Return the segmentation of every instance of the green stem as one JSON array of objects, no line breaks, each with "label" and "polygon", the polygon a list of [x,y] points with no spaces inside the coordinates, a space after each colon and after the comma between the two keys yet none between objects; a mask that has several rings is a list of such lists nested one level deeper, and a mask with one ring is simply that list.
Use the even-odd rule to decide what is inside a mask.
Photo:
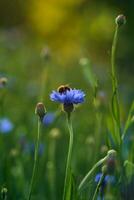
[{"label": "green stem", "polygon": [[86,175],[83,179],[79,185],[78,189],[79,193],[88,180],[97,167],[98,167],[102,164],[107,160],[108,156],[105,156],[104,158],[98,161]]},{"label": "green stem", "polygon": [[32,199],[31,198],[31,197],[33,190],[34,182],[37,168],[38,160],[38,153],[39,147],[40,133],[40,124],[41,126],[40,118],[38,118],[38,130],[36,142],[35,150],[34,159],[34,163],[32,175],[30,186],[28,197],[28,200]]},{"label": "green stem", "polygon": [[55,184],[56,186],[55,182],[56,183],[55,179],[56,181],[56,177],[55,162],[55,154],[56,144],[56,140],[54,138],[50,138],[50,142],[49,146],[48,155],[49,159],[47,160],[51,163],[51,167],[48,168],[48,180],[50,187],[51,198],[49,199],[54,200],[56,199],[56,188]]},{"label": "green stem", "polygon": [[104,174],[103,174],[100,179],[95,190],[92,200],[95,200],[100,186],[104,178]]},{"label": "green stem", "polygon": [[[114,36],[112,45],[111,58],[112,73],[112,78],[115,78],[112,80],[116,79],[115,70],[115,57],[117,44],[118,38],[118,24],[116,27]],[[113,82],[113,89],[115,89],[116,85],[115,86],[115,82]]]},{"label": "green stem", "polygon": [[120,146],[121,142],[121,136],[120,119],[120,112],[118,96],[118,84],[116,75],[115,58],[117,46],[118,36],[119,27],[117,24],[116,27],[115,32],[112,45],[111,57],[112,77],[112,86],[113,90],[112,105],[112,113],[114,118],[115,124],[115,130],[117,137],[118,143]]},{"label": "green stem", "polygon": [[72,153],[73,143],[73,131],[71,117],[69,113],[67,116],[67,121],[70,137],[69,142],[69,146],[67,159],[66,168],[65,176],[64,187],[63,196],[63,200],[67,199],[66,198],[66,195],[68,187],[68,184],[70,180],[71,166]]}]

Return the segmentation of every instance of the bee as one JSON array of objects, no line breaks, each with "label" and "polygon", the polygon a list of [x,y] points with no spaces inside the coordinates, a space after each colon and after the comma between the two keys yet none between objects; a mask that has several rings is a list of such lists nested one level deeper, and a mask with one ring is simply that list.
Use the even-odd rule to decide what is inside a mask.
[{"label": "bee", "polygon": [[63,92],[64,94],[67,90],[70,91],[70,88],[68,84],[66,85],[62,85],[58,87],[57,91],[62,94]]}]

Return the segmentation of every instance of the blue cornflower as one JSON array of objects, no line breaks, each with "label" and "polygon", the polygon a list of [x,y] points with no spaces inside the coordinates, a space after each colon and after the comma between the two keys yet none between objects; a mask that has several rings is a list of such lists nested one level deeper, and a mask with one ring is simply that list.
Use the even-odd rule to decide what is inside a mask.
[{"label": "blue cornflower", "polygon": [[76,104],[83,103],[84,101],[85,93],[81,90],[78,89],[64,88],[62,92],[60,90],[58,91],[52,91],[52,93],[50,95],[50,99],[53,101],[58,102],[64,104]]},{"label": "blue cornflower", "polygon": [[46,113],[46,114],[43,118],[42,123],[45,125],[49,125],[53,123],[56,117],[55,113],[51,112],[50,112]]},{"label": "blue cornflower", "polygon": [[12,130],[14,126],[12,122],[7,118],[3,118],[1,119],[0,120],[0,132],[4,134],[9,133],[11,130],[12,132]]},{"label": "blue cornflower", "polygon": [[[115,182],[115,177],[112,175],[108,175],[104,176],[104,180],[103,178],[101,185],[102,183],[103,188],[104,187],[108,184],[114,184]],[[98,183],[100,180],[103,174],[102,173],[98,173],[95,178],[95,182]]]},{"label": "blue cornflower", "polygon": [[97,200],[104,199],[104,195],[105,189],[107,184],[114,184],[115,182],[115,177],[112,175],[104,175],[104,176],[103,179],[102,177],[103,175],[103,174],[102,173],[98,173],[95,178],[95,182],[98,184],[101,178],[102,178],[102,182],[101,180],[100,189],[100,193],[97,198]]}]

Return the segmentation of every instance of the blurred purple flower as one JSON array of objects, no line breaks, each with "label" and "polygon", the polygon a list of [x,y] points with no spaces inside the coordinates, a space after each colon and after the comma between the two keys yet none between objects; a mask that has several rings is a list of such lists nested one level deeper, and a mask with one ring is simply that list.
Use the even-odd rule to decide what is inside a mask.
[{"label": "blurred purple flower", "polygon": [[42,123],[45,125],[51,125],[54,121],[56,117],[55,113],[51,112],[48,113],[47,112],[42,121]]},{"label": "blurred purple flower", "polygon": [[0,132],[4,134],[6,134],[12,131],[14,126],[12,122],[7,118],[3,118],[1,119],[0,120]]}]

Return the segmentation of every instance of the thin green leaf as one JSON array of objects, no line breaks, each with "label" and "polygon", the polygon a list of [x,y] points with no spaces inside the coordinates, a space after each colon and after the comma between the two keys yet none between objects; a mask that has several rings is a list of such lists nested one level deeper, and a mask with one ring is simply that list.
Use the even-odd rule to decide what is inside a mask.
[{"label": "thin green leaf", "polygon": [[125,136],[129,127],[134,123],[134,118],[133,120],[134,112],[134,102],[133,102],[129,111],[128,117],[127,120],[125,124],[124,131],[122,137],[123,140]]},{"label": "thin green leaf", "polygon": [[130,161],[126,160],[124,163],[124,166],[126,170],[126,173],[128,180],[131,180],[131,178],[134,173],[134,163],[133,163]]}]

